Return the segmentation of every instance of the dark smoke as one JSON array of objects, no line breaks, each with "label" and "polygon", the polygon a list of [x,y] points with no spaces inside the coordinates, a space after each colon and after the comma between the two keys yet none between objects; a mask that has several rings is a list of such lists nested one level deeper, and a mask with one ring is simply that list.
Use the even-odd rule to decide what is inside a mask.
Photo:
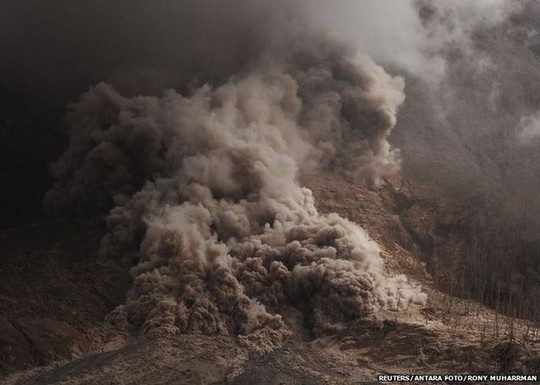
[{"label": "dark smoke", "polygon": [[[76,99],[92,85],[105,80],[111,82],[126,95],[152,94],[159,95],[167,88],[173,87],[184,92],[207,82],[215,84],[222,82],[245,66],[263,45],[260,40],[266,39],[267,15],[279,10],[263,1],[230,0],[226,2],[214,0],[196,1],[142,1],[120,0],[116,1],[22,0],[0,2],[0,142],[2,191],[0,197],[0,227],[5,228],[21,224],[40,216],[43,196],[50,183],[48,164],[59,157],[66,144],[65,104]],[[287,12],[289,6],[281,4],[280,11]]]},{"label": "dark smoke", "polygon": [[[23,0],[16,2],[3,2],[0,9],[3,16],[1,39],[2,51],[0,61],[4,76],[26,84],[44,97],[64,103],[78,97],[89,85],[118,76],[120,84],[132,71],[139,79],[127,79],[124,85],[133,93],[159,91],[160,87],[183,86],[192,81],[195,74],[203,78],[201,82],[222,80],[236,72],[262,47],[261,40],[267,38],[268,16],[279,9],[263,1],[230,0],[226,2],[214,0],[196,1],[158,1],[154,2],[121,0],[112,2],[103,0],[74,2],[66,0],[51,2],[36,0]],[[142,81],[136,87],[132,80]],[[287,12],[288,6],[280,12]]]}]

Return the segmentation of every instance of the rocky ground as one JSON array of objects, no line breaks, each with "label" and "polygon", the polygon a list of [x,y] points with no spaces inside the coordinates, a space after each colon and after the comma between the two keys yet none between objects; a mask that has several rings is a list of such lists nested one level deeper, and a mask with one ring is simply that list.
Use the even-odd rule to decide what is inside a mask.
[{"label": "rocky ground", "polygon": [[0,267],[0,383],[7,384],[269,384],[350,384],[375,383],[378,374],[493,373],[540,373],[540,330],[530,322],[504,316],[476,302],[455,297],[437,290],[434,275],[452,280],[452,271],[435,275],[433,264],[444,256],[449,269],[458,258],[456,253],[465,214],[461,208],[450,205],[443,192],[399,179],[386,180],[380,187],[370,189],[331,175],[304,177],[303,184],[313,190],[321,211],[338,213],[362,225],[384,249],[385,266],[390,273],[404,273],[422,285],[429,298],[427,305],[417,305],[404,312],[383,312],[347,325],[343,329],[315,339],[301,333],[292,336],[277,350],[262,354],[242,346],[234,337],[187,335],[163,338],[126,335],[106,323],[106,315],[123,301],[130,284],[129,270],[98,259],[95,254],[104,231],[99,225],[57,221],[40,223],[0,233],[0,251],[4,262]]}]

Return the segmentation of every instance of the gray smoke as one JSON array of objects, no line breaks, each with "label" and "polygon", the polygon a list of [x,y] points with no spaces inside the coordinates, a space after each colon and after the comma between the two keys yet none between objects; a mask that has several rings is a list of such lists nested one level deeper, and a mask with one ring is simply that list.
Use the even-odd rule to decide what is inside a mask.
[{"label": "gray smoke", "polygon": [[[434,41],[441,40],[436,36],[443,35],[449,39],[447,43],[437,43],[438,53],[445,61],[445,71],[436,86],[421,77],[408,74],[406,92],[408,97],[399,115],[398,126],[390,140],[402,150],[404,171],[443,186],[466,203],[478,207],[480,201],[483,210],[496,210],[500,216],[508,216],[527,239],[537,239],[540,220],[540,201],[537,197],[539,159],[534,140],[523,146],[524,138],[533,139],[535,130],[535,112],[540,104],[538,61],[538,42],[536,30],[540,27],[540,9],[535,1],[459,2],[459,7],[452,2],[444,6],[439,2],[418,2],[423,5],[425,30],[432,33]],[[459,31],[452,34],[437,33],[441,30]]]},{"label": "gray smoke", "polygon": [[384,0],[372,1],[338,0],[331,2],[320,0],[306,1],[305,9],[310,18],[332,32],[345,37],[378,62],[406,71],[408,75],[419,78],[431,85],[438,85],[447,73],[449,64],[448,50],[458,50],[465,54],[470,62],[471,67],[482,67],[488,59],[475,48],[474,37],[478,30],[502,25],[509,17],[522,10],[525,2],[509,0],[459,0],[455,1],[441,0]]},{"label": "gray smoke", "polygon": [[68,0],[45,1],[41,0],[22,0],[15,2],[3,1],[0,5],[0,68],[4,79],[21,83],[35,94],[49,102],[64,103],[74,100],[91,85],[104,80],[111,81],[124,92],[132,95],[153,93],[158,95],[166,88],[174,87],[187,92],[192,85],[200,85],[206,82],[220,82],[241,70],[268,42],[273,28],[279,28],[277,14],[295,14],[295,5],[281,1],[277,3],[260,0],[147,1],[143,0],[83,0],[75,2]]},{"label": "gray smoke", "polygon": [[199,72],[190,73],[195,82],[184,90],[168,89],[158,96],[125,96],[112,84],[102,83],[92,88],[69,108],[70,146],[54,167],[55,183],[44,201],[49,211],[89,215],[112,209],[106,219],[109,232],[100,245],[103,257],[135,262],[133,287],[124,306],[118,309],[110,318],[149,333],[194,333],[239,335],[244,343],[262,349],[270,348],[290,333],[289,326],[300,318],[300,325],[316,335],[382,309],[399,310],[414,302],[425,302],[425,296],[403,276],[387,278],[378,245],[357,225],[335,214],[324,215],[317,212],[311,191],[300,186],[296,177],[302,173],[330,170],[365,183],[376,184],[383,177],[399,170],[399,156],[387,139],[396,122],[397,110],[404,99],[402,78],[391,76],[367,57],[360,56],[352,48],[309,28],[300,32],[297,21],[276,10],[270,21],[280,30],[256,30],[265,35],[236,73],[214,85],[208,83],[198,86]]}]

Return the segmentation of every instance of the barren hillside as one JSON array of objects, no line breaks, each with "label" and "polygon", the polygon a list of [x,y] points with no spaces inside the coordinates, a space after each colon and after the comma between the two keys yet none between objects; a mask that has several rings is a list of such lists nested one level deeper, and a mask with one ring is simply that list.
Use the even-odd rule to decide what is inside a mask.
[{"label": "barren hillside", "polygon": [[13,262],[3,265],[3,300],[2,365],[5,384],[136,384],[350,384],[374,382],[378,374],[390,373],[538,373],[540,361],[540,330],[531,322],[503,316],[477,302],[458,298],[438,291],[426,264],[434,253],[451,259],[448,249],[438,246],[454,239],[459,242],[459,232],[447,231],[459,225],[463,213],[449,206],[444,197],[428,187],[398,179],[389,180],[379,188],[370,189],[331,175],[305,177],[305,185],[313,189],[320,210],[340,213],[361,224],[379,244],[384,245],[383,254],[386,269],[393,273],[404,272],[420,283],[429,297],[427,304],[410,308],[405,311],[386,311],[345,325],[341,328],[316,337],[300,327],[274,351],[262,353],[244,346],[234,337],[194,335],[167,337],[130,336],[105,321],[106,314],[123,301],[122,295],[130,284],[125,269],[89,258],[95,251],[100,230],[93,225],[47,222],[3,233],[2,253]]}]

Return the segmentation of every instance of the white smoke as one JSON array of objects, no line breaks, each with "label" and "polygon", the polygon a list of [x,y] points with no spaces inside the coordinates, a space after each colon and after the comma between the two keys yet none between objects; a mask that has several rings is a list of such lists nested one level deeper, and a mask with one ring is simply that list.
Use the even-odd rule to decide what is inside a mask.
[{"label": "white smoke", "polygon": [[398,169],[398,157],[386,140],[396,121],[397,109],[404,99],[402,78],[393,78],[368,58],[356,56],[351,49],[320,36],[300,35],[267,51],[251,68],[217,87],[204,85],[186,97],[171,89],[162,96],[123,97],[110,85],[100,84],[82,96],[69,115],[71,140],[69,149],[54,167],[57,181],[45,200],[50,210],[89,213],[115,206],[106,220],[109,232],[102,242],[102,252],[105,257],[137,261],[133,271],[135,283],[125,306],[117,311],[134,329],[160,333],[196,332],[241,335],[244,342],[257,341],[272,346],[289,333],[282,315],[300,311],[305,326],[314,334],[382,309],[396,309],[425,300],[425,296],[404,277],[386,278],[378,245],[357,225],[335,214],[323,215],[316,210],[311,192],[297,184],[298,173],[326,168],[371,184]]},{"label": "white smoke", "polygon": [[377,61],[406,71],[410,74],[437,86],[447,73],[448,57],[449,50],[457,51],[467,56],[470,63],[480,69],[486,65],[492,65],[487,57],[480,55],[473,42],[474,36],[479,29],[492,27],[503,23],[511,16],[523,8],[525,2],[509,0],[383,0],[371,1],[339,0],[331,2],[320,0],[307,1],[306,7],[311,19],[333,33],[345,36]]}]

